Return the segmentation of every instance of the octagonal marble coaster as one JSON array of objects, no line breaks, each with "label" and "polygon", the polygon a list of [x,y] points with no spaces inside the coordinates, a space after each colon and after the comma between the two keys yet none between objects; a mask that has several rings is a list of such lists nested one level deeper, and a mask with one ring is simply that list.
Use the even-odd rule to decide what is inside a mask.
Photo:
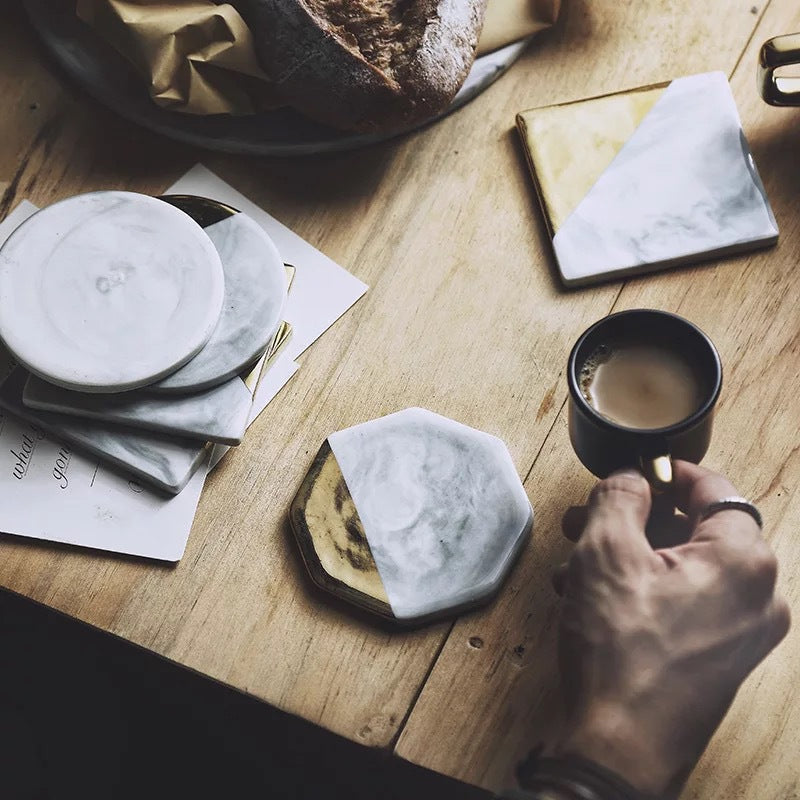
[{"label": "octagonal marble coaster", "polygon": [[182,195],[163,197],[164,201],[175,205],[201,223],[220,255],[225,277],[225,296],[219,320],[209,340],[198,354],[181,368],[150,388],[155,392],[184,393],[201,391],[229,380],[265,351],[281,320],[287,296],[286,272],[278,251],[268,234],[250,217],[227,206],[208,199]]},{"label": "octagonal marble coaster", "polygon": [[120,392],[149,384],[176,370],[199,352],[217,326],[223,301],[224,281],[221,261],[213,242],[193,219],[178,209],[153,198],[129,192],[105,191],[71,197],[40,210],[16,228],[0,250],[0,336],[19,362],[50,383],[86,392]]},{"label": "octagonal marble coaster", "polygon": [[321,448],[290,509],[291,524],[310,575],[318,585],[362,607],[396,621],[411,625],[484,603],[496,593],[532,527],[533,511],[506,447],[500,439],[423,409],[412,408],[331,434]]}]

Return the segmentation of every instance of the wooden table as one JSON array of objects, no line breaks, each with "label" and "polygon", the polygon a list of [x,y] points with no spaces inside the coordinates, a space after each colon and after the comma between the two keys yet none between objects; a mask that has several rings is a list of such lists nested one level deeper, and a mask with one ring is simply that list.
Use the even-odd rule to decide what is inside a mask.
[{"label": "wooden table", "polygon": [[[676,312],[698,323],[718,343],[726,379],[707,465],[724,471],[762,508],[781,566],[780,586],[799,615],[800,519],[800,322],[796,269],[800,248],[800,110],[764,106],[756,93],[755,68],[759,44],[771,36],[800,29],[800,8],[785,0],[565,1],[562,19],[499,82],[461,111],[424,131],[361,152],[300,160],[240,158],[195,150],[134,128],[86,98],[54,71],[16,11],[0,26],[0,193],[0,217],[26,197],[40,206],[75,193],[110,187],[157,194],[199,160],[370,285],[369,293],[302,357],[302,369],[207,483],[184,558],[174,567],[14,538],[0,539],[0,584],[359,742],[487,788],[509,785],[515,762],[550,730],[556,683],[553,648],[558,608],[548,574],[570,552],[558,529],[563,508],[584,499],[593,481],[571,452],[565,423],[565,362],[571,342],[588,324],[613,310],[647,305]],[[718,69],[728,75],[782,234],[776,249],[577,292],[562,290],[513,125],[517,110]],[[504,438],[537,512],[534,534],[497,600],[484,610],[411,632],[390,632],[312,590],[287,527],[286,509],[323,438],[336,429],[418,404]],[[749,679],[686,789],[685,798],[800,798],[797,763],[800,716],[800,638],[795,631]]]}]

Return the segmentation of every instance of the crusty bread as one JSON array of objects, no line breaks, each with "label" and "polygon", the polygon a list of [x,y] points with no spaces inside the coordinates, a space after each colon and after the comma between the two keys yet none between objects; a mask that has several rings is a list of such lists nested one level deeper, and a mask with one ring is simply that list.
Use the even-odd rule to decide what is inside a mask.
[{"label": "crusty bread", "polygon": [[287,104],[314,119],[339,128],[363,131],[381,131],[401,129],[432,117],[448,105],[464,81],[472,65],[483,20],[487,0],[233,0],[252,32],[259,61]]}]

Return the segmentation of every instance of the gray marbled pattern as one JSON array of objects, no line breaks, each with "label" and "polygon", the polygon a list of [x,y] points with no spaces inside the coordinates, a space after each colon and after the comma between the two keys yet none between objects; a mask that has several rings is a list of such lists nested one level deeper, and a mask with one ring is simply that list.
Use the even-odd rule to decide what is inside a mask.
[{"label": "gray marbled pattern", "polygon": [[208,455],[208,446],[191,440],[146,433],[95,422],[83,422],[77,419],[30,409],[24,406],[21,396],[29,374],[19,367],[6,380],[0,388],[0,406],[15,416],[41,428],[55,437],[63,440],[134,476],[140,481],[172,494],[179,494]]},{"label": "gray marbled pattern", "polygon": [[632,274],[774,244],[779,233],[744,134],[727,79],[723,73],[716,72],[676,79],[671,83],[612,162],[554,236],[553,245],[564,283],[577,285],[599,279]]},{"label": "gray marbled pattern", "polygon": [[216,387],[191,395],[168,397],[140,391],[109,395],[90,394],[74,392],[52,385],[32,375],[24,388],[23,403],[32,409],[122,425],[184,437],[235,446],[240,443],[245,431],[253,401],[252,395],[242,380],[238,376]]},{"label": "gray marbled pattern", "polygon": [[224,280],[219,253],[201,227],[182,211],[153,198],[131,192],[107,191],[74,196],[58,202],[32,215],[11,234],[0,250],[0,336],[20,363],[50,382],[80,391],[119,392],[149,384],[176,370],[201,350],[217,325],[222,307]]},{"label": "gray marbled pattern", "polygon": [[221,258],[225,279],[225,292],[221,315],[210,339],[198,354],[180,369],[159,382],[152,389],[159,392],[176,392],[199,391],[219,384],[235,376],[265,350],[280,321],[287,295],[286,273],[278,251],[270,238],[258,224],[245,214],[240,213],[204,228],[205,232],[214,244]]},{"label": "gray marbled pattern", "polygon": [[533,516],[531,506],[503,441],[423,409],[412,408],[332,434],[328,439],[352,496],[395,616],[401,620],[418,620],[480,603],[490,597],[499,587],[532,526]]}]

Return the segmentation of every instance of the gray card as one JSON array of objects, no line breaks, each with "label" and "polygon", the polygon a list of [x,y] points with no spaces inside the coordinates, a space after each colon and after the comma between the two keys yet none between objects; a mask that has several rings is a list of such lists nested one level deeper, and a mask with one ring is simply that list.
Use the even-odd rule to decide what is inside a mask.
[{"label": "gray card", "polygon": [[51,413],[29,409],[22,402],[23,390],[29,374],[21,368],[16,368],[0,387],[0,407],[23,420],[38,426],[55,437],[70,443],[102,460],[130,473],[141,481],[171,494],[178,494],[203,462],[209,450],[204,443],[177,437],[137,431],[104,423],[86,421]]},{"label": "gray card", "polygon": [[241,378],[235,377],[221,385],[195,394],[178,396],[154,395],[143,390],[139,391],[105,395],[76,392],[57,387],[33,375],[27,381],[22,398],[25,406],[32,409],[122,425],[195,439],[236,446],[240,443],[245,431],[253,400],[251,393]]}]

